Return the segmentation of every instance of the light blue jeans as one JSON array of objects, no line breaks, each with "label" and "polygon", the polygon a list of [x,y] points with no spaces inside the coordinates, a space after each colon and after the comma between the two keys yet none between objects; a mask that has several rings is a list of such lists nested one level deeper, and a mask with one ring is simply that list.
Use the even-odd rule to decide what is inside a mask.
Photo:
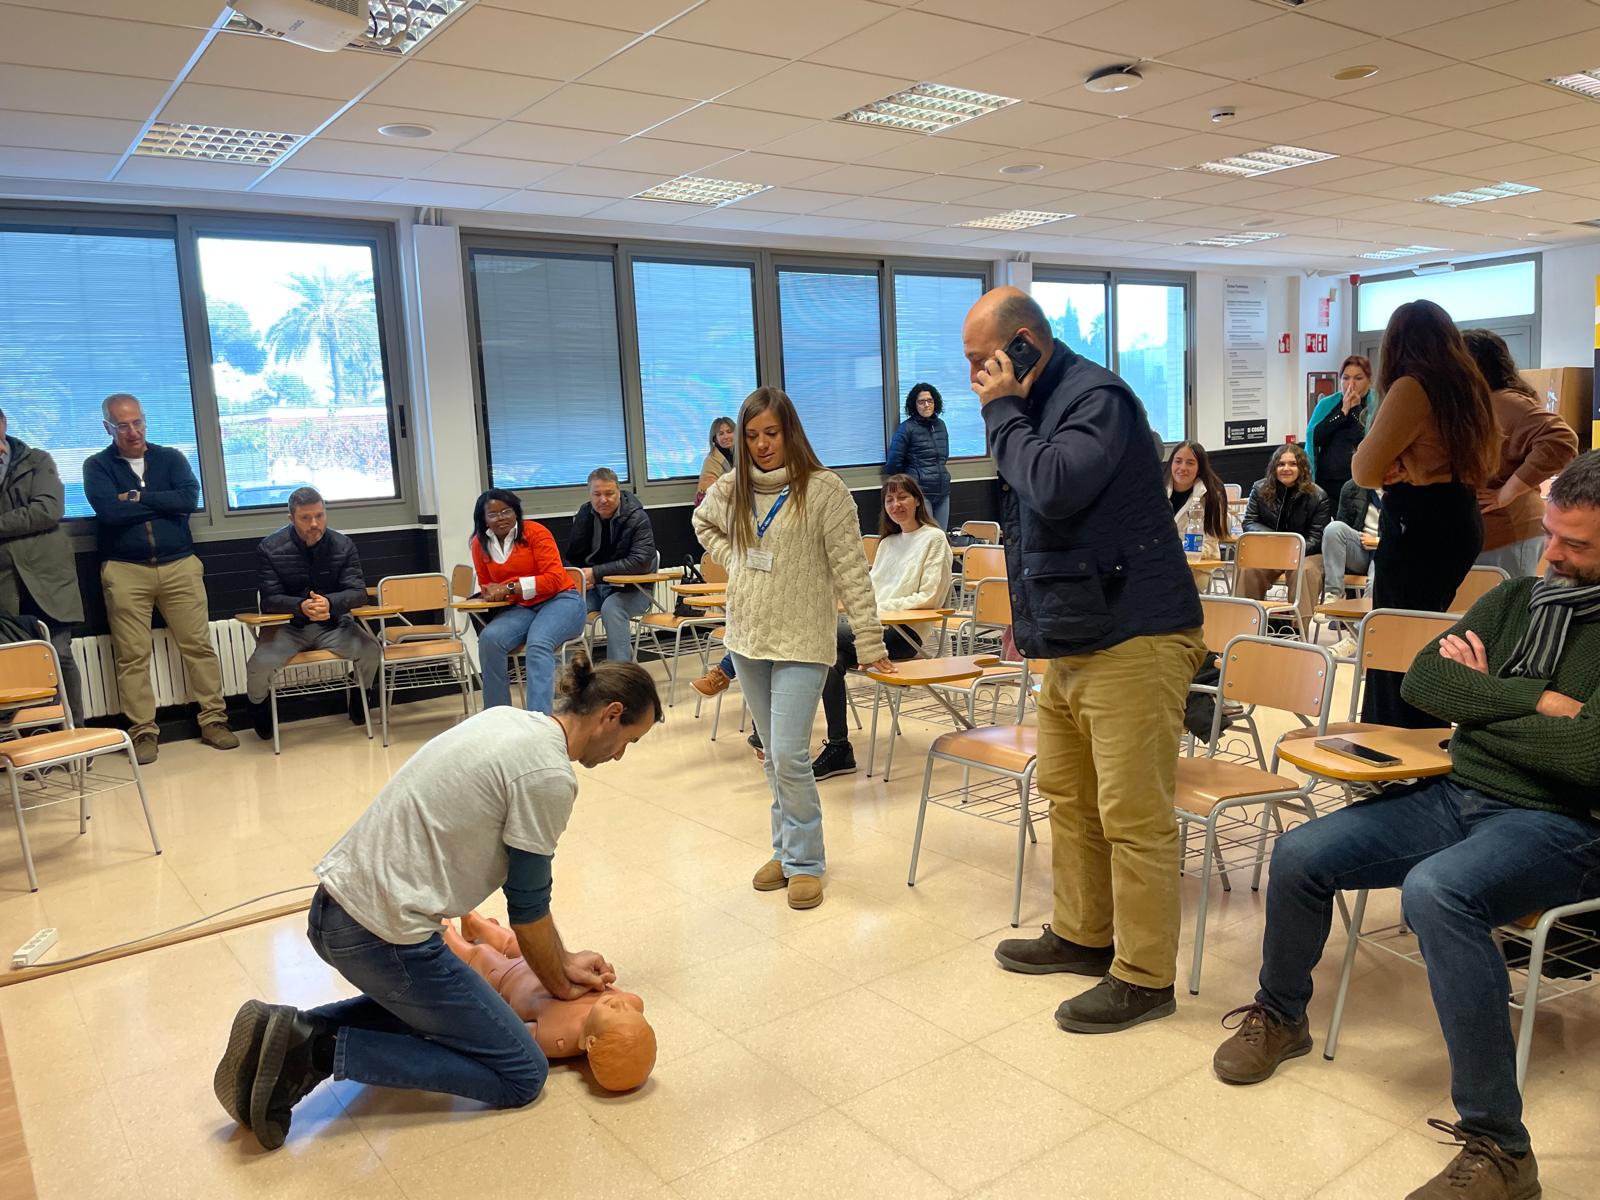
[{"label": "light blue jeans", "polygon": [[1344,577],[1348,573],[1365,573],[1369,575],[1369,592],[1373,552],[1361,546],[1361,532],[1344,523],[1336,520],[1326,526],[1323,534],[1322,551],[1324,570],[1324,592],[1342,600],[1345,593]]},{"label": "light blue jeans", "polygon": [[606,644],[606,659],[613,661],[633,661],[633,650],[631,620],[650,610],[651,600],[647,593],[634,586],[615,587],[601,583],[587,593],[588,611],[600,613]]},{"label": "light blue jeans", "polygon": [[525,647],[525,699],[528,710],[549,714],[552,709],[556,654],[563,644],[582,635],[585,622],[585,608],[576,590],[568,589],[532,606],[515,605],[499,611],[479,635],[479,655],[483,681],[484,707],[510,705],[508,656],[519,647]]},{"label": "light blue jeans", "polygon": [[735,653],[734,660],[745,698],[765,747],[765,769],[772,794],[771,821],[773,857],[781,862],[786,879],[799,875],[821,876],[825,870],[825,852],[819,795],[811,765],[810,740],[828,669],[824,664],[750,659]]},{"label": "light blue jeans", "polygon": [[1544,539],[1541,535],[1492,550],[1484,550],[1477,558],[1475,565],[1496,566],[1506,570],[1513,579],[1532,576],[1543,554]]}]

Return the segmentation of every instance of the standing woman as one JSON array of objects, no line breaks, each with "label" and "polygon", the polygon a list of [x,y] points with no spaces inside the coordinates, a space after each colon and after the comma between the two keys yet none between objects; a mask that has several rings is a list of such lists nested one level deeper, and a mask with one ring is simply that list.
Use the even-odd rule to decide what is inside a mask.
[{"label": "standing woman", "polygon": [[1540,486],[1564,469],[1578,455],[1578,436],[1558,414],[1547,412],[1534,389],[1521,378],[1506,342],[1486,328],[1463,331],[1465,343],[1488,384],[1499,436],[1498,464],[1477,497],[1484,522],[1484,544],[1476,563],[1504,568],[1514,578],[1534,575],[1543,552],[1543,503]]},{"label": "standing woman", "polygon": [[511,602],[509,607],[496,610],[478,638],[485,708],[510,704],[508,655],[524,647],[525,676],[524,693],[527,710],[549,714],[553,698],[556,655],[561,646],[582,634],[586,619],[584,602],[563,562],[553,537],[541,523],[523,518],[520,500],[515,493],[493,487],[479,496],[474,509],[474,532],[469,549],[484,600]]},{"label": "standing woman", "polygon": [[1339,391],[1319,399],[1308,422],[1305,448],[1314,482],[1321,487],[1332,503],[1337,503],[1344,484],[1351,479],[1351,461],[1378,409],[1379,401],[1373,386],[1371,362],[1363,356],[1351,355],[1341,366]]},{"label": "standing woman", "polygon": [[699,505],[716,480],[733,465],[733,451],[735,430],[733,420],[726,416],[720,416],[711,423],[709,438],[709,450],[702,464],[699,477],[695,505]]},{"label": "standing woman", "polygon": [[[1445,611],[1482,548],[1484,528],[1475,491],[1487,483],[1495,462],[1498,433],[1488,385],[1449,315],[1433,301],[1419,300],[1400,305],[1391,317],[1381,347],[1383,404],[1352,462],[1353,477],[1361,488],[1385,488],[1378,544],[1373,560],[1373,607]],[[1420,729],[1435,725],[1437,720],[1402,700],[1400,673],[1368,672],[1361,720]]]},{"label": "standing woman", "polygon": [[885,475],[908,474],[918,481],[935,521],[942,530],[948,528],[951,481],[947,466],[949,455],[949,439],[947,427],[940,417],[943,397],[931,383],[918,383],[908,393],[905,405],[907,418],[897,429],[891,442],[885,465]]},{"label": "standing woman", "polygon": [[805,909],[821,904],[825,857],[821,810],[809,752],[810,737],[827,672],[836,659],[836,596],[853,630],[858,660],[879,671],[892,671],[863,551],[858,510],[845,483],[818,461],[787,394],[765,386],[747,397],[739,412],[734,470],[718,480],[692,518],[699,541],[728,569],[725,643],[731,652],[755,724],[765,742],[765,769],[773,798],[771,816],[773,857],[753,877],[756,891],[787,889],[790,908]]}]

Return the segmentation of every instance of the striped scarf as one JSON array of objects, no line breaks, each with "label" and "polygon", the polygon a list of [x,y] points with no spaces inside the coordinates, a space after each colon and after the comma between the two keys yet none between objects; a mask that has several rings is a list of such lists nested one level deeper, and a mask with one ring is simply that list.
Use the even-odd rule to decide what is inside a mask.
[{"label": "striped scarf", "polygon": [[1530,601],[1531,620],[1528,628],[1500,672],[1501,677],[1522,677],[1548,680],[1553,678],[1573,618],[1586,622],[1600,616],[1600,585],[1573,586],[1541,579],[1534,584]]}]

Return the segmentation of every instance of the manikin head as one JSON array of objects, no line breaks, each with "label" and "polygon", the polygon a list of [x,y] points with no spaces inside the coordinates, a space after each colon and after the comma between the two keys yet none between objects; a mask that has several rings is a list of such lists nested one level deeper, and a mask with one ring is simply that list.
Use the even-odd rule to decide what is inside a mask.
[{"label": "manikin head", "polygon": [[326,510],[322,496],[312,487],[300,487],[291,494],[288,501],[290,520],[297,536],[303,545],[311,547],[321,541],[327,530]]},{"label": "manikin head", "polygon": [[621,491],[617,476],[610,468],[598,467],[588,475],[588,494],[591,507],[596,516],[603,520],[608,520],[615,515],[620,505]]},{"label": "manikin head", "polygon": [[665,715],[654,682],[648,672],[634,662],[608,661],[593,665],[580,649],[557,679],[555,716],[566,732],[570,757],[591,768],[608,761],[621,760],[629,746],[640,740]]},{"label": "manikin head", "polygon": [[1039,363],[1033,370],[1034,377],[1041,373],[1053,354],[1054,338],[1048,319],[1036,301],[1023,290],[1013,287],[1003,287],[990,290],[974,304],[965,318],[962,333],[963,353],[969,364],[969,379],[974,384],[987,363],[1015,337],[1020,335],[1042,352]]},{"label": "manikin head", "polygon": [[132,395],[120,393],[108,396],[102,404],[103,424],[108,434],[112,435],[118,454],[123,457],[135,459],[144,457],[147,446],[145,428],[145,419],[140,401]]},{"label": "manikin head", "polygon": [[1551,485],[1543,521],[1545,538],[1544,555],[1547,565],[1545,580],[1567,586],[1591,586],[1600,583],[1600,451],[1591,451],[1581,455],[1559,474]]},{"label": "manikin head", "polygon": [[631,1006],[621,993],[607,992],[600,995],[590,1010],[580,1033],[578,1045],[586,1053],[596,1082],[609,1091],[618,1092],[631,1090],[640,1086],[647,1080],[653,1068],[657,1052],[656,1037],[642,1011]]}]

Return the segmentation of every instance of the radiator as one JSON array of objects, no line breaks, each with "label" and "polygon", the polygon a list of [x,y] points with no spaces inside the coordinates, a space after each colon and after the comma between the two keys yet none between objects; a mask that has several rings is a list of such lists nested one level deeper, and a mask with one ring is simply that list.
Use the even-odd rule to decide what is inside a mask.
[{"label": "radiator", "polygon": [[[74,639],[73,654],[82,675],[84,715],[94,717],[111,715],[121,711],[116,679],[116,668],[111,639],[107,634],[96,637]],[[245,666],[254,644],[250,631],[238,621],[228,620],[208,622],[210,641],[218,657],[224,695],[244,694],[246,688]],[[150,669],[156,704],[161,707],[185,704],[191,700],[182,658],[168,629],[153,630]]]}]

